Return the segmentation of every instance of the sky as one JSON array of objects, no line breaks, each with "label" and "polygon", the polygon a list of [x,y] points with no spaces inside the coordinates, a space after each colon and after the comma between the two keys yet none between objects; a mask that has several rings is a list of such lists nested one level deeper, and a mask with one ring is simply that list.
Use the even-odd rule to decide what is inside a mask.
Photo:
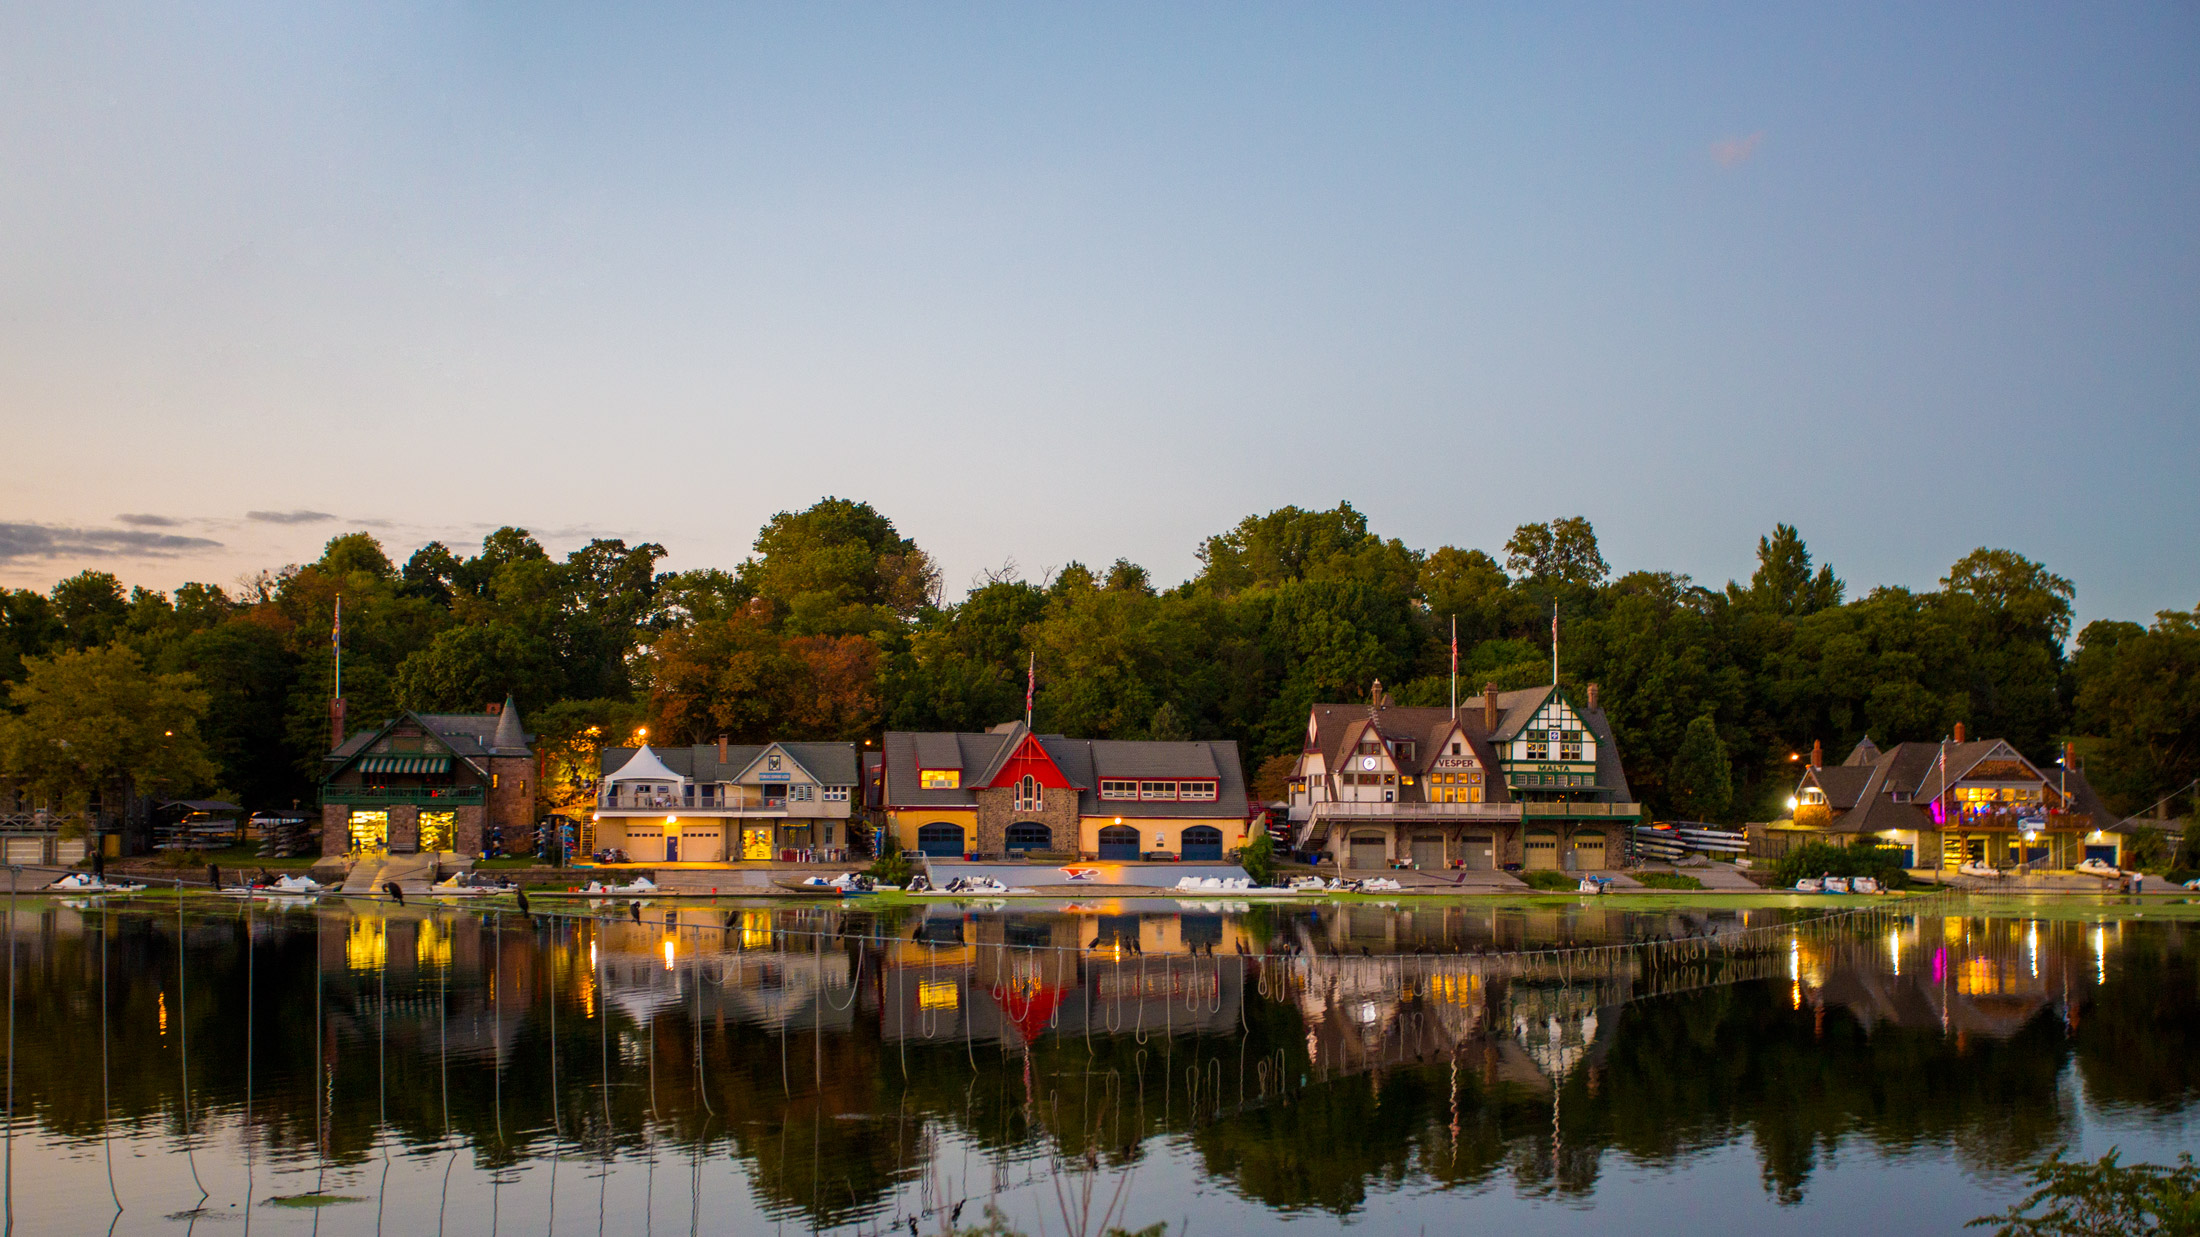
[{"label": "sky", "polygon": [[1587,515],[1613,567],[1746,579],[1759,535],[1786,521],[1852,585],[1929,587],[1974,546],[2013,548],[2075,581],[2080,621],[2200,604],[2200,8],[2190,4],[1725,6],[1204,4],[1004,5],[107,4],[16,0],[0,16],[0,579],[34,588],[89,567],[155,588],[312,560],[333,534],[366,527],[400,558],[433,537],[463,548],[512,523],[561,551],[596,535],[663,542],[671,568],[736,565],[765,519],[830,494],[870,501],[939,560],[954,595],[980,571],[1132,558],[1167,583],[1195,573],[1198,542],[1255,512],[1349,501],[1407,545],[1500,547],[1518,523]]}]

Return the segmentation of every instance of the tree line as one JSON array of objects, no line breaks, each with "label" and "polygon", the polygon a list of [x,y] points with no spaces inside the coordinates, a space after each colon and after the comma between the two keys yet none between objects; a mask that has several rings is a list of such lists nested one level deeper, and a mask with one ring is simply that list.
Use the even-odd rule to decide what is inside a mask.
[{"label": "tree line", "polygon": [[567,794],[600,746],[646,726],[654,742],[858,740],[892,729],[978,729],[1021,715],[1027,664],[1038,665],[1038,727],[1088,738],[1236,738],[1263,792],[1274,794],[1317,700],[1362,699],[1379,678],[1398,704],[1445,704],[1455,622],[1461,695],[1548,683],[1555,614],[1564,684],[1598,683],[1634,793],[1658,814],[1721,822],[1777,816],[1814,738],[1837,760],[1855,741],[1939,740],[1959,721],[2051,765],[2065,740],[2075,740],[2094,782],[2120,811],[2138,810],[2200,776],[2200,617],[2166,610],[2150,624],[2101,619],[2072,635],[2072,583],[2013,550],[1980,548],[1954,563],[1934,591],[1880,586],[1859,597],[1784,524],[1760,539],[1752,577],[1713,588],[1664,570],[1612,573],[1585,518],[1521,525],[1498,552],[1446,546],[1423,552],[1372,531],[1358,510],[1280,508],[1203,539],[1192,579],[1165,589],[1127,558],[1097,568],[1073,561],[1034,580],[1010,564],[949,603],[935,562],[868,503],[832,498],[772,517],[737,568],[661,571],[664,546],[599,538],[559,559],[521,528],[499,528],[471,556],[434,541],[399,563],[365,531],[332,538],[317,561],[262,574],[231,589],[192,583],[165,594],[87,570],[50,589],[0,592],[0,771],[50,802],[78,805],[121,782],[152,793],[216,792],[253,807],[310,803],[327,745],[337,599],[342,598],[344,691],[355,728],[398,711],[472,711],[513,696]]}]

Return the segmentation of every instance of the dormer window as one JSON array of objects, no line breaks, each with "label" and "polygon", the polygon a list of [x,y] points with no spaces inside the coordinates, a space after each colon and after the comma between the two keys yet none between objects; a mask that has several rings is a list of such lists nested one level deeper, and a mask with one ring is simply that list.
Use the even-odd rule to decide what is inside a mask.
[{"label": "dormer window", "polygon": [[1457,756],[1462,754],[1462,743],[1455,741],[1450,744],[1450,755]]},{"label": "dormer window", "polygon": [[920,788],[928,790],[950,790],[959,789],[960,777],[960,769],[925,769],[920,771]]}]

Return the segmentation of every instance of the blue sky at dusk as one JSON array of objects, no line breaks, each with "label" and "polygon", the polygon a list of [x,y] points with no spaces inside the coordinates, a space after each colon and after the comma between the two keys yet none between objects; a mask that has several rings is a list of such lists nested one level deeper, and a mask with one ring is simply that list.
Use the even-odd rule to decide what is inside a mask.
[{"label": "blue sky at dusk", "polygon": [[38,587],[89,565],[162,587],[310,559],[334,532],[373,527],[399,557],[430,537],[465,545],[509,521],[562,550],[593,534],[665,542],[674,567],[736,564],[763,519],[830,493],[870,500],[941,560],[952,590],[1011,557],[1027,572],[1130,556],[1168,583],[1194,572],[1197,541],[1256,511],[1350,500],[1408,545],[1500,547],[1516,523],[1587,514],[1613,566],[1747,577],[1758,535],[1785,520],[1852,584],[1928,586],[1975,545],[2016,548],[2077,581],[2082,619],[2200,603],[2200,6],[2061,6],[1021,6],[106,5],[32,2],[0,7],[0,401],[11,467],[0,501],[0,581]]}]

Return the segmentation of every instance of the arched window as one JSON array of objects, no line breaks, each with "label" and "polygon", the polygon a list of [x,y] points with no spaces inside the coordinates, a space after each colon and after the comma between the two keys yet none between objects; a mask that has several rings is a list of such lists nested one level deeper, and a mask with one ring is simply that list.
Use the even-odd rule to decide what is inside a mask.
[{"label": "arched window", "polygon": [[1036,811],[1042,807],[1040,786],[1035,776],[1027,774],[1018,782],[1015,805],[1017,811]]},{"label": "arched window", "polygon": [[1013,852],[1051,849],[1051,830],[1045,825],[1037,822],[1021,821],[1008,826],[1005,837],[1006,850]]}]

